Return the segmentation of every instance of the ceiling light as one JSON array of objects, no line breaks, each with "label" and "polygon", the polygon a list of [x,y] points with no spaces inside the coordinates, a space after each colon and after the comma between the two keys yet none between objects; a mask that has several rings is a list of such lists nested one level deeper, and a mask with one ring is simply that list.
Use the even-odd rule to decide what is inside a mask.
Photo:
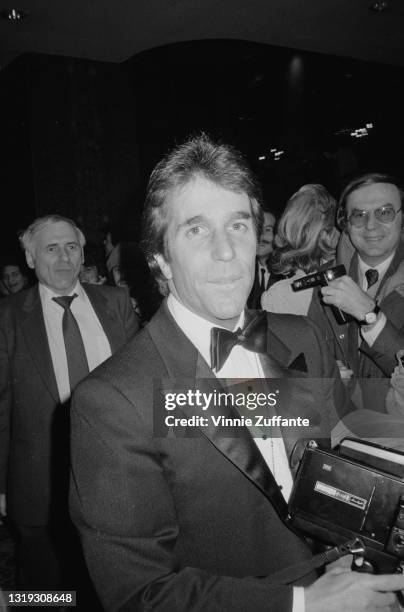
[{"label": "ceiling light", "polygon": [[1,17],[6,20],[16,22],[23,20],[26,16],[27,13],[22,10],[22,9],[13,8],[11,9],[5,9],[1,11]]},{"label": "ceiling light", "polygon": [[374,11],[379,13],[385,11],[388,7],[388,2],[385,0],[375,0],[370,6],[370,10]]}]

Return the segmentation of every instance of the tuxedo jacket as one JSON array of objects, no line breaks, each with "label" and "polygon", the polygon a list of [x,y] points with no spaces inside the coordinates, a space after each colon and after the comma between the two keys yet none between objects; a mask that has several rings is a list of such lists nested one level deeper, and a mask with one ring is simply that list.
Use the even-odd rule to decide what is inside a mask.
[{"label": "tuxedo jacket", "polygon": [[[61,406],[49,347],[38,285],[4,300],[0,304],[0,491],[7,492],[7,513],[17,524],[34,525],[47,525],[53,509],[57,510],[59,494],[66,504],[66,497],[68,466],[68,437],[69,401]],[[116,288],[84,284],[84,288],[107,337],[113,354],[137,330],[138,324],[126,292]]]},{"label": "tuxedo jacket", "polygon": [[[375,299],[387,319],[386,324],[374,343],[371,347],[363,340],[358,346],[359,325],[354,321],[345,326],[338,326],[337,333],[343,342],[350,366],[358,378],[362,391],[363,407],[385,413],[385,398],[390,385],[390,377],[397,363],[396,356],[397,351],[404,348],[404,243],[401,242],[379,286]],[[350,261],[349,274],[354,281],[358,283],[358,256],[356,252]]]},{"label": "tuxedo jacket", "polygon": [[[129,611],[158,610],[169,612],[205,610],[211,612],[290,611],[292,606],[292,588],[271,577],[276,571],[311,556],[308,545],[285,524],[286,504],[272,475],[247,428],[241,428],[230,436],[208,418],[209,426],[163,429],[166,390],[190,389],[211,392],[223,388],[202,357],[177,325],[164,304],[151,321],[137,336],[77,387],[72,400],[72,472],[70,496],[71,515],[79,530],[89,571],[106,611]],[[300,409],[312,415],[315,428],[328,430],[338,418],[336,406],[343,412],[346,408],[344,390],[334,363],[313,324],[302,316],[266,314],[270,328],[264,341],[271,352],[261,359],[265,374],[288,374],[299,389],[290,403],[300,401]],[[179,413],[188,419],[202,414],[201,409],[188,402]],[[234,408],[230,405],[223,414],[234,415]],[[203,416],[215,415],[215,408],[209,408]]]}]

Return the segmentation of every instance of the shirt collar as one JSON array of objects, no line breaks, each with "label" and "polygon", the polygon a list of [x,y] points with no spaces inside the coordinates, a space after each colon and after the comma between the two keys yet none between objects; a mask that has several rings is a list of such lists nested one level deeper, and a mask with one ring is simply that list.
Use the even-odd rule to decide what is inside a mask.
[{"label": "shirt collar", "polygon": [[395,255],[394,251],[388,258],[376,266],[370,266],[364,262],[358,254],[359,270],[360,274],[363,279],[367,270],[371,268],[377,270],[379,274],[379,280],[383,277]]},{"label": "shirt collar", "polygon": [[[223,326],[215,324],[194,313],[185,306],[170,292],[167,301],[167,305],[172,316],[183,332],[194,345],[208,364],[211,364],[210,353],[210,347],[211,329],[214,327],[220,327],[226,330]],[[234,328],[243,327],[245,315],[243,310]]]},{"label": "shirt collar", "polygon": [[[43,284],[39,282],[39,292],[42,302],[46,301],[49,302],[51,301],[53,297],[60,297],[60,294],[55,293],[53,290],[47,287]],[[77,292],[78,299],[84,299],[84,290],[79,281],[77,281],[73,289],[68,293],[63,295],[72,295]]]}]

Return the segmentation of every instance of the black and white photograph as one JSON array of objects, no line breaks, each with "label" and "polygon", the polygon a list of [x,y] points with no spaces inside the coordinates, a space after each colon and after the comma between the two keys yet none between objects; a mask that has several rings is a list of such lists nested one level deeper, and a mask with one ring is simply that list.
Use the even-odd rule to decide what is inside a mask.
[{"label": "black and white photograph", "polygon": [[2,216],[0,247],[0,612],[27,609],[87,612],[401,612],[404,608],[404,4],[398,0],[266,0],[119,0],[31,0],[11,5],[0,0],[0,173]]}]

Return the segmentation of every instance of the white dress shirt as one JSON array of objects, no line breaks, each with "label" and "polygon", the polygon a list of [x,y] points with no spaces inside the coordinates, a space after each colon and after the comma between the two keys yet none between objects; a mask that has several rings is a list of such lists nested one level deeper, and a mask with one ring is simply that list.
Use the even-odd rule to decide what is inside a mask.
[{"label": "white dress shirt", "polygon": [[[210,367],[210,347],[211,329],[218,326],[197,315],[191,311],[170,294],[168,298],[168,307],[175,320],[185,334],[198,350]],[[254,390],[254,381],[265,377],[258,354],[245,348],[241,345],[236,345],[231,351],[229,356],[222,368],[215,375],[221,379],[238,379],[234,382],[251,381],[251,392],[262,392],[261,386]],[[286,501],[289,499],[293,483],[291,472],[289,466],[284,443],[282,437],[266,438],[254,437],[255,442],[279,485],[282,487],[282,493]],[[243,327],[244,321],[244,311],[234,328]]]},{"label": "white dress shirt", "polygon": [[[45,323],[49,346],[58,389],[61,402],[66,401],[70,396],[70,390],[67,359],[63,335],[62,324],[64,309],[51,299],[60,296],[39,282],[39,291]],[[81,333],[90,371],[111,356],[111,350],[109,342],[98,318],[86,293],[78,281],[76,286],[68,295],[76,293],[78,297],[71,302],[71,311],[76,319]]]},{"label": "white dress shirt", "polygon": [[[176,322],[187,337],[191,341],[210,367],[210,348],[211,328],[220,327],[195,314],[187,308],[170,293],[167,302],[168,308]],[[287,502],[289,498],[293,483],[291,472],[289,466],[284,443],[282,437],[269,438],[265,439],[254,437],[254,441],[271,471],[276,481],[282,488],[282,494]],[[229,356],[222,368],[215,374],[218,378],[250,380],[254,392],[254,379],[260,379],[265,377],[258,354],[248,350],[237,344],[231,351]],[[293,587],[293,607],[292,612],[305,612],[304,591],[303,587]],[[244,321],[244,312],[242,312],[237,323],[234,328],[243,327]],[[263,390],[259,388],[257,392]]]}]

